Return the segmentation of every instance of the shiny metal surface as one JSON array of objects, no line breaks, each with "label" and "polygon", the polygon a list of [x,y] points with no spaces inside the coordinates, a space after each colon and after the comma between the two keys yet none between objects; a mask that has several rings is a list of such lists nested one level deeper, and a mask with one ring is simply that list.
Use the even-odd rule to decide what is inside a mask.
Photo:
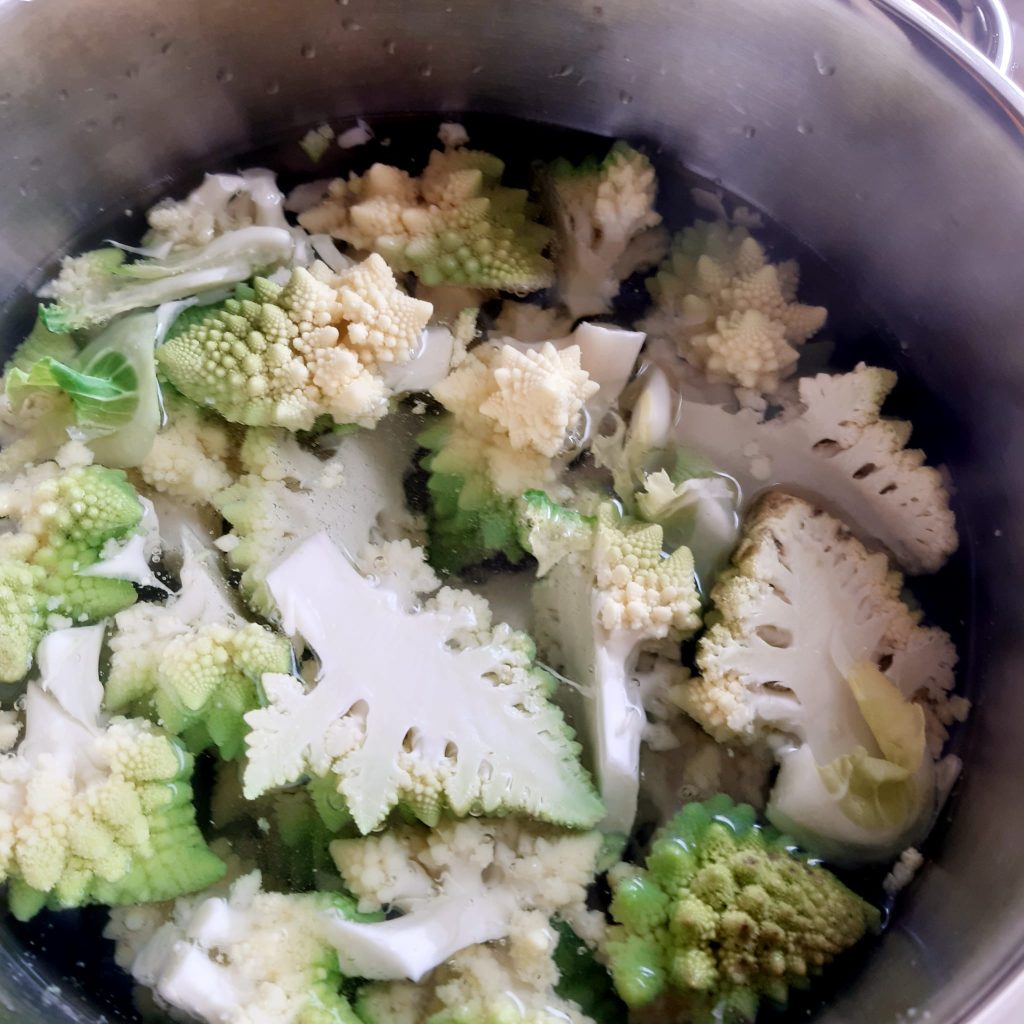
[{"label": "shiny metal surface", "polygon": [[[1024,733],[1024,616],[1018,592],[1024,566],[1024,345],[1020,330],[1024,257],[1024,104],[1020,93],[959,38],[909,0],[498,0],[264,0],[243,9],[233,0],[0,0],[0,300],[32,282],[82,227],[159,193],[171,177],[304,124],[373,112],[478,110],[522,116],[652,142],[764,208],[832,263],[894,329],[943,407],[966,536],[974,546],[974,574],[962,584],[977,627],[963,667],[979,701],[962,749],[967,765],[952,821],[931,850],[933,858],[863,972],[819,1019],[822,1024],[1010,1024],[1024,1019],[1019,988],[1006,988],[1024,959],[1024,821],[1018,813]],[[51,991],[0,925],[0,1020],[29,1024],[95,1024],[101,1012],[65,990]]]}]

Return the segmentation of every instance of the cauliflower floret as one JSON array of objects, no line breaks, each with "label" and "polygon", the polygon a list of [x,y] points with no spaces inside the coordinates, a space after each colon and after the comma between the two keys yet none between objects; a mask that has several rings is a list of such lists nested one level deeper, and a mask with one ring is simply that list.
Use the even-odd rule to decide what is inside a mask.
[{"label": "cauliflower floret", "polygon": [[286,639],[257,624],[246,622],[235,610],[228,593],[203,556],[197,537],[186,538],[180,590],[164,604],[139,604],[115,616],[116,633],[110,642],[111,658],[104,699],[106,708],[113,713],[130,713],[152,718],[171,734],[181,735],[193,753],[213,744],[228,761],[244,752],[244,714],[259,706],[257,684],[265,672],[288,672],[292,662],[291,646]]},{"label": "cauliflower floret", "polygon": [[288,894],[261,892],[262,879],[258,870],[235,881],[226,895],[206,895],[180,900],[168,908],[131,908],[115,912],[104,935],[117,941],[116,961],[155,993],[159,1005],[179,1010],[209,1024],[300,1024],[316,1020],[350,1022],[357,1019],[342,989],[346,980],[327,935],[326,918],[359,917],[348,897],[334,893]]},{"label": "cauliflower floret", "polygon": [[531,303],[507,300],[503,304],[494,324],[493,334],[497,336],[513,338],[521,342],[530,343],[538,343],[566,336],[571,332],[574,319],[557,307],[543,307]]},{"label": "cauliflower floret", "polygon": [[166,426],[156,434],[152,446],[137,470],[144,483],[157,492],[192,505],[210,505],[216,494],[230,485],[234,479],[227,465],[233,454],[234,444],[229,430],[223,422],[200,409],[190,402],[175,398],[169,390],[164,393],[164,404],[167,415]]},{"label": "cauliflower floret", "polygon": [[842,516],[862,539],[882,542],[905,571],[915,574],[937,571],[957,548],[956,522],[941,471],[924,464],[924,452],[906,447],[911,431],[910,423],[881,416],[881,406],[897,380],[891,371],[861,365],[847,374],[823,374],[799,380],[800,409],[768,420],[749,408],[733,413],[712,405],[682,400],[672,436],[676,443],[699,454],[738,482],[747,502],[772,482],[816,494],[831,513]]},{"label": "cauliflower floret", "polygon": [[380,533],[389,538],[415,533],[413,518],[406,511],[401,475],[412,459],[414,439],[405,419],[392,415],[373,431],[361,431],[340,437],[325,460],[301,446],[285,431],[249,430],[241,449],[242,474],[237,482],[215,496],[215,505],[233,529],[220,543],[232,568],[242,573],[240,587],[252,609],[271,619],[278,614],[265,582],[268,569],[295,549],[299,543],[323,529],[343,550],[358,551]]},{"label": "cauliflower floret", "polygon": [[731,227],[728,223],[699,221],[676,236],[669,256],[647,284],[656,305],[640,326],[653,338],[673,339],[681,356],[706,374],[709,379],[771,393],[778,390],[782,379],[794,371],[800,347],[825,324],[826,310],[795,302],[799,273],[795,261],[771,264],[762,246],[741,226]]},{"label": "cauliflower floret", "polygon": [[840,883],[833,875],[795,850],[790,839],[771,828],[757,825],[754,809],[719,795],[703,804],[687,804],[656,836],[643,868],[621,862],[609,874],[613,895],[610,911],[617,924],[610,928],[605,948],[616,990],[631,1008],[651,1006],[652,1019],[702,1021],[753,1020],[762,997],[784,1005],[791,987],[801,988],[835,958],[881,924],[878,911]]},{"label": "cauliflower floret", "polygon": [[324,414],[339,422],[371,426],[386,414],[389,391],[379,373],[383,364],[406,364],[418,353],[421,333],[432,313],[430,304],[411,298],[399,289],[390,270],[381,258],[373,254],[362,263],[335,276],[324,264],[314,264],[312,270],[296,269],[284,287],[258,277],[252,284],[251,296],[228,300],[158,349],[158,361],[171,384],[198,404],[214,407],[225,419],[254,426],[282,426],[292,430],[308,429]]},{"label": "cauliflower floret", "polygon": [[562,529],[592,537],[589,552],[576,542],[562,545],[566,553],[532,589],[538,645],[546,660],[573,680],[579,690],[580,720],[586,723],[590,750],[607,814],[602,826],[607,831],[629,834],[637,809],[640,747],[647,721],[639,688],[633,674],[642,650],[670,646],[693,634],[701,626],[700,599],[695,580],[692,554],[684,546],[665,557],[660,526],[620,520],[611,504],[601,506],[596,524],[582,517],[562,519]]},{"label": "cauliflower floret", "polygon": [[40,680],[29,684],[25,701],[25,733],[15,752],[0,756],[0,879],[8,881],[11,909],[21,920],[33,916],[41,907],[66,908],[97,902],[115,904],[164,900],[212,884],[223,874],[224,866],[208,849],[196,825],[190,782],[192,759],[162,731],[139,719],[108,718],[99,712],[103,691],[97,672],[104,627],[56,630],[39,645]]},{"label": "cauliflower floret", "polygon": [[525,192],[500,186],[504,163],[489,154],[463,149],[434,151],[419,179],[388,165],[375,164],[363,175],[332,181],[326,201],[300,214],[299,221],[307,230],[340,238],[359,250],[379,252],[397,273],[413,272],[427,286],[452,285],[526,293],[547,287],[553,278],[551,264],[542,254],[550,239],[550,231],[536,223]]},{"label": "cauliflower floret", "polygon": [[418,984],[402,981],[371,984],[361,989],[356,1006],[361,1019],[371,1024],[498,1024],[507,1020],[516,1024],[594,1024],[577,1003],[561,995],[559,969],[551,953],[557,936],[555,929],[538,927],[511,936],[502,944],[482,944],[462,949]]},{"label": "cauliflower floret", "polygon": [[439,581],[414,556],[408,545],[393,544],[371,550],[361,561],[374,575],[362,576],[323,533],[305,542],[267,576],[267,584],[281,610],[285,632],[299,635],[317,654],[321,670],[312,688],[294,676],[267,674],[262,678],[268,706],[245,715],[250,728],[244,793],[251,799],[271,788],[295,782],[308,772],[331,778],[361,833],[378,829],[399,802],[423,821],[435,824],[445,810],[456,814],[521,812],[571,827],[590,826],[604,810],[577,758],[579,748],[560,711],[549,700],[555,681],[534,663],[530,639],[501,625],[492,626],[487,601],[446,588],[431,596]]},{"label": "cauliflower floret", "polygon": [[546,200],[556,228],[555,248],[559,295],[573,318],[608,313],[623,281],[637,271],[656,265],[664,255],[669,241],[655,207],[658,179],[648,158],[623,141],[616,142],[603,160],[588,160],[575,168],[566,160],[555,161],[545,172]]},{"label": "cauliflower floret", "polygon": [[164,199],[146,213],[150,229],[145,239],[145,245],[167,251],[197,247],[210,243],[217,236],[245,227],[258,226],[291,229],[284,216],[284,197],[278,188],[273,172],[260,168],[254,168],[235,174],[206,174],[202,183],[183,200]]},{"label": "cauliflower floret", "polygon": [[[946,632],[920,625],[920,616],[901,601],[902,579],[882,554],[869,554],[841,523],[799,498],[774,492],[761,499],[748,518],[732,572],[722,577],[712,595],[715,611],[710,628],[699,643],[697,662],[702,675],[677,688],[674,698],[719,741],[777,741],[781,769],[768,810],[770,820],[835,859],[853,861],[886,858],[925,833],[944,794],[936,783],[933,759],[939,756],[949,720],[966,715],[966,703],[952,695],[956,652]],[[891,757],[880,726],[901,731],[901,751]],[[870,709],[885,706],[885,721],[879,722]],[[924,754],[926,725],[931,757]],[[867,813],[869,793],[877,803]]]},{"label": "cauliflower floret", "polygon": [[378,836],[332,842],[331,852],[348,888],[358,897],[361,911],[386,907],[403,912],[401,917],[375,924],[359,924],[338,919],[331,928],[343,969],[350,974],[374,979],[407,978],[416,981],[463,948],[512,936],[531,939],[547,955],[555,946],[549,924],[551,916],[585,914],[586,890],[593,878],[603,838],[596,832],[571,834],[507,819],[476,819],[443,823],[435,829],[402,827]]}]

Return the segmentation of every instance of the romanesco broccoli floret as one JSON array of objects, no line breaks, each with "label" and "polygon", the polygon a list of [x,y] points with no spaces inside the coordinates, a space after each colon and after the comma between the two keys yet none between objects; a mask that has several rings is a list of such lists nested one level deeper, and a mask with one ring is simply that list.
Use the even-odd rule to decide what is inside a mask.
[{"label": "romanesco broccoli floret", "polygon": [[99,711],[103,691],[97,674],[103,626],[54,631],[39,645],[40,679],[27,685],[24,737],[14,752],[0,756],[0,876],[8,882],[11,908],[20,919],[29,918],[44,906],[60,909],[94,903],[122,904],[167,899],[208,886],[220,878],[225,866],[207,848],[195,822],[190,781],[192,761],[176,742],[144,720],[106,717]]},{"label": "romanesco broccoli floret", "polygon": [[240,589],[252,608],[264,617],[275,618],[278,612],[265,583],[268,570],[295,549],[299,543],[322,530],[343,550],[358,551],[381,531],[386,536],[406,535],[412,518],[406,513],[401,474],[411,461],[414,441],[402,419],[392,415],[372,432],[363,431],[340,437],[324,459],[302,446],[288,432],[257,429],[248,431],[240,451],[243,473],[237,482],[215,496],[215,505],[233,529],[221,542],[231,567],[241,573]]},{"label": "romanesco broccoli floret", "polygon": [[376,979],[418,979],[462,949],[501,939],[530,943],[548,960],[557,943],[549,922],[552,916],[585,915],[586,892],[594,874],[603,839],[596,833],[570,833],[513,820],[474,819],[443,823],[436,829],[404,826],[373,837],[336,840],[330,849],[347,887],[359,898],[359,909],[370,911],[386,906],[403,915],[377,924],[361,924],[338,919],[331,928],[343,968],[349,974]]},{"label": "romanesco broccoli floret", "polygon": [[692,554],[684,546],[666,555],[660,526],[622,519],[610,502],[599,507],[596,528],[588,528],[591,538],[590,549],[581,554],[570,550],[532,589],[538,645],[547,662],[566,674],[579,687],[581,719],[585,724],[589,753],[607,811],[603,826],[607,831],[629,834],[636,812],[639,784],[639,756],[646,718],[634,671],[641,651],[652,648],[669,652],[702,625]]},{"label": "romanesco broccoli floret", "polygon": [[559,350],[549,342],[538,348],[524,348],[513,344],[487,343],[474,349],[463,363],[431,392],[450,414],[418,439],[429,453],[421,462],[429,474],[427,485],[432,500],[429,518],[431,564],[443,572],[453,572],[500,552],[514,563],[524,556],[518,540],[514,502],[527,489],[557,490],[560,465],[556,458],[573,443],[571,433],[580,430],[585,403],[600,389],[581,366],[581,349],[574,344]]},{"label": "romanesco broccoli floret", "polygon": [[660,214],[656,211],[657,177],[649,159],[626,142],[618,141],[602,160],[590,158],[575,168],[564,158],[551,164],[544,173],[546,200],[556,229],[554,248],[560,298],[573,318],[608,313],[623,281],[637,271],[656,265],[665,254],[668,242]]},{"label": "romanesco broccoli floret", "polygon": [[143,506],[122,471],[96,466],[77,466],[63,472],[56,463],[43,463],[0,487],[0,517],[17,522],[17,530],[0,535],[0,591],[5,599],[0,627],[0,680],[11,683],[22,678],[29,669],[34,649],[46,630],[48,616],[57,615],[80,623],[103,618],[133,604],[137,595],[131,581],[88,573],[135,533],[143,519]]},{"label": "romanesco broccoli floret", "polygon": [[262,878],[258,871],[237,879],[225,895],[205,895],[179,900],[169,908],[125,908],[114,911],[104,935],[116,941],[115,959],[139,982],[151,988],[159,1003],[210,1024],[261,1022],[277,1024],[361,1024],[345,994],[347,980],[339,968],[338,957],[327,935],[327,918],[360,918],[348,896],[330,893],[284,894],[261,891]]},{"label": "romanesco broccoli floret", "polygon": [[263,278],[254,279],[250,297],[228,299],[158,349],[158,360],[165,376],[179,391],[200,405],[212,407],[226,419],[253,426],[281,426],[291,430],[310,429],[320,416],[329,416],[336,422],[371,426],[387,413],[390,393],[381,375],[384,367],[407,363],[417,355],[422,331],[431,315],[432,306],[402,293],[385,261],[373,254],[362,263],[337,275],[318,262],[309,270],[298,268],[283,287]]},{"label": "romanesco broccoli floret", "polygon": [[616,989],[631,1008],[654,1004],[662,1010],[657,1019],[683,1019],[699,1024],[752,1022],[762,998],[785,1004],[790,987],[799,987],[881,922],[878,912],[824,869],[799,854],[790,839],[771,828],[758,825],[753,809],[720,795],[704,803],[688,804],[656,835],[643,868],[622,862],[609,873],[613,896],[610,911],[617,924],[610,929],[605,947]]},{"label": "romanesco broccoli floret", "polygon": [[124,250],[113,248],[100,249],[63,259],[59,275],[39,292],[40,297],[55,300],[41,309],[41,315],[50,329],[57,332],[83,329],[100,325],[125,312],[151,308],[208,291],[229,287],[249,279],[255,274],[291,262],[295,245],[294,236],[285,228],[252,226],[218,235],[205,244],[184,248],[169,255],[126,262]]},{"label": "romanesco broccoli floret", "polygon": [[750,408],[736,412],[684,399],[672,435],[677,444],[698,453],[737,481],[748,500],[774,481],[818,495],[829,510],[843,517],[860,537],[881,542],[909,574],[936,572],[957,548],[958,538],[949,494],[939,469],[926,465],[924,452],[907,447],[911,423],[882,416],[882,405],[897,381],[894,372],[861,364],[848,374],[819,374],[799,380],[800,409],[768,420]]},{"label": "romanesco broccoli floret", "polygon": [[[901,600],[902,577],[891,569],[884,553],[870,554],[840,522],[799,498],[771,491],[750,512],[732,570],[722,577],[712,593],[714,609],[696,656],[701,675],[680,685],[674,696],[717,740],[772,743],[781,766],[769,806],[768,817],[807,846],[835,861],[857,862],[889,858],[926,832],[944,795],[942,776],[955,772],[958,762],[936,763],[949,725],[967,716],[967,701],[952,694],[956,650],[945,631],[920,624],[921,615]],[[900,729],[897,755],[891,758],[891,729]]]},{"label": "romanesco broccoli floret", "polygon": [[578,759],[579,748],[560,711],[549,701],[555,680],[534,663],[530,638],[492,622],[487,602],[466,592],[443,588],[418,549],[403,541],[367,548],[356,569],[323,533],[304,543],[268,575],[267,584],[281,611],[285,632],[299,635],[317,654],[321,670],[311,688],[294,676],[267,674],[262,680],[268,706],[250,713],[245,791],[249,798],[311,774],[332,777],[361,833],[377,829],[400,802],[419,819],[434,825],[445,811],[458,815],[519,812],[571,827],[588,826],[602,815],[602,805]]},{"label": "romanesco broccoli floret", "polygon": [[292,651],[287,639],[256,623],[247,622],[238,614],[215,568],[209,565],[195,537],[186,546],[180,590],[164,604],[142,603],[119,613],[115,618],[116,633],[112,636],[110,667],[105,689],[105,706],[111,713],[129,713],[153,719],[169,733],[180,736],[194,753],[212,745],[228,761],[244,752],[245,713],[259,706],[257,685],[265,672],[288,672],[292,665]]},{"label": "romanesco broccoli floret", "polygon": [[781,381],[795,371],[800,347],[823,326],[827,314],[823,308],[801,305],[795,301],[799,275],[796,262],[770,263],[761,244],[743,227],[721,222],[698,221],[675,237],[670,254],[648,284],[655,307],[640,326],[653,338],[671,338],[682,357],[706,374],[709,379],[769,393],[778,390]]},{"label": "romanesco broccoli floret", "polygon": [[299,222],[308,230],[342,239],[358,250],[380,252],[397,273],[414,272],[426,285],[456,285],[527,293],[546,287],[552,283],[552,265],[542,254],[550,239],[550,230],[538,224],[526,192],[501,186],[504,163],[490,154],[463,149],[432,152],[427,167],[417,179],[394,167],[376,163],[363,175],[332,181],[326,201],[300,215]]}]

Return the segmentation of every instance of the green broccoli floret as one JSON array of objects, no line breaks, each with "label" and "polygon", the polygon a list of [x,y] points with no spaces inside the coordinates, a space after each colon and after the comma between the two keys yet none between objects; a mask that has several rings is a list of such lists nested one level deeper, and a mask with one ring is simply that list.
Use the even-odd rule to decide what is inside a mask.
[{"label": "green broccoli floret", "polygon": [[196,825],[190,780],[193,761],[175,741],[149,723],[138,719],[109,719],[99,711],[103,691],[97,675],[103,626],[54,631],[40,646],[41,681],[29,683],[25,703],[25,735],[16,752],[0,761],[0,834],[8,838],[0,847],[0,880],[7,880],[12,913],[25,920],[44,907],[62,909],[94,903],[127,904],[164,900],[214,884],[224,872],[224,864],[208,849]]},{"label": "green broccoli floret", "polygon": [[197,539],[189,538],[185,546],[185,560],[181,573],[181,590],[165,604],[140,604],[119,613],[115,619],[117,631],[111,642],[110,669],[105,691],[105,705],[110,712],[135,714],[152,718],[173,735],[181,735],[189,749],[196,753],[212,745],[228,761],[244,753],[245,713],[259,706],[257,687],[264,672],[289,672],[292,662],[291,644],[283,637],[256,623],[247,622],[238,614],[228,592],[208,564]]},{"label": "green broccoli floret", "polygon": [[346,241],[357,250],[380,252],[397,273],[413,272],[426,286],[451,285],[529,293],[552,284],[552,264],[542,255],[550,240],[551,231],[536,222],[537,211],[528,201],[527,192],[501,186],[504,162],[488,153],[459,149],[432,153],[428,165],[418,179],[390,165],[374,164],[365,175],[334,180],[324,203],[300,215],[300,224],[312,233],[328,234]]},{"label": "green broccoli floret", "polygon": [[565,159],[556,160],[544,173],[545,199],[556,228],[555,249],[560,297],[573,318],[608,313],[623,281],[639,270],[655,266],[665,254],[669,239],[661,226],[662,216],[656,211],[657,177],[649,159],[627,143],[618,140],[602,160],[590,158],[575,168]]},{"label": "green broccoli floret", "polygon": [[0,623],[0,682],[14,682],[24,677],[30,666],[35,647],[45,632],[48,615],[55,614],[81,623],[104,618],[136,602],[136,592],[132,582],[84,573],[102,559],[109,544],[125,540],[136,532],[143,516],[142,504],[122,471],[97,466],[75,467],[63,472],[54,464],[48,463],[27,471],[0,491],[0,517],[18,520],[19,531],[0,535],[0,593],[5,598]]},{"label": "green broccoli floret", "polygon": [[763,997],[784,1005],[791,987],[801,985],[880,923],[878,911],[844,886],[829,872],[799,853],[790,839],[770,827],[758,825],[754,809],[721,795],[705,802],[686,805],[655,837],[644,868],[622,863],[609,873],[613,896],[610,913],[618,924],[610,929],[606,948],[616,989],[630,1007],[641,1007],[662,998],[684,1018],[699,1024],[752,1022]]}]

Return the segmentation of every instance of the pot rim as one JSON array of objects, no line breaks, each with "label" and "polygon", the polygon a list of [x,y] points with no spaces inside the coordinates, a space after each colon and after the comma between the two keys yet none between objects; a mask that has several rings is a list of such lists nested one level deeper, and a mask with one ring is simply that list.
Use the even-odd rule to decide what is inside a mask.
[{"label": "pot rim", "polygon": [[908,23],[928,37],[969,72],[993,95],[1010,116],[1016,128],[1024,135],[1024,91],[1000,68],[1011,66],[1012,31],[1006,11],[1001,4],[992,4],[989,8],[998,21],[993,30],[999,40],[997,53],[991,59],[983,54],[965,38],[935,15],[924,8],[915,0],[870,0],[873,4],[899,22]]}]

